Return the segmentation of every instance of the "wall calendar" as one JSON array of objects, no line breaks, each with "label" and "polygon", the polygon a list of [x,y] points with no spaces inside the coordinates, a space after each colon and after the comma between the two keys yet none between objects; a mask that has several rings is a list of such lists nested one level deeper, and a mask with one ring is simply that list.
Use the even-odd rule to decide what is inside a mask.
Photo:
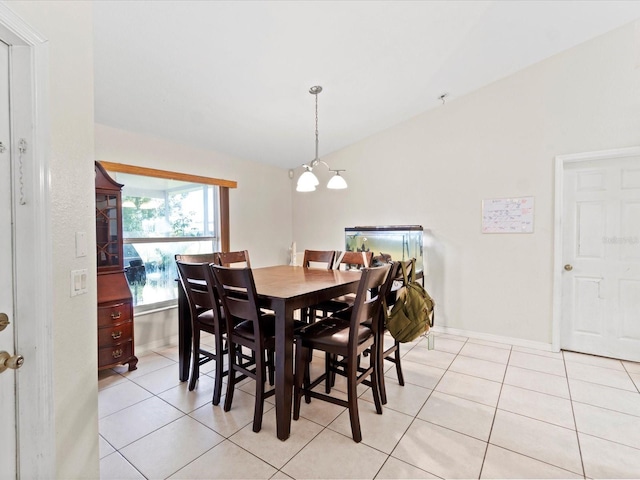
[{"label": "wall calendar", "polygon": [[534,197],[518,197],[515,198],[486,199],[482,201],[482,233],[532,233],[534,222]]}]

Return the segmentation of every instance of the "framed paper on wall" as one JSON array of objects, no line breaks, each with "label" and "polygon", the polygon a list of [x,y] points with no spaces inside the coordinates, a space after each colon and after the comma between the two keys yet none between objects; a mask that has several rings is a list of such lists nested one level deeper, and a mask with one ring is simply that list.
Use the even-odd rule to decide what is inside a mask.
[{"label": "framed paper on wall", "polygon": [[534,197],[516,197],[510,198],[486,199],[482,201],[482,233],[532,233],[534,226]]}]

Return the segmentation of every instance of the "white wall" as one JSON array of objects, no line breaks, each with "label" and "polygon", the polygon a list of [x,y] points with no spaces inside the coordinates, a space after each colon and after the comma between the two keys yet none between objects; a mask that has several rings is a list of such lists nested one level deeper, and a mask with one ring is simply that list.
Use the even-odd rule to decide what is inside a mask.
[{"label": "white wall", "polygon": [[[99,124],[95,124],[95,159],[100,160],[237,181],[239,187],[230,190],[230,244],[232,250],[249,250],[252,263],[254,267],[288,263],[292,231],[292,200],[290,190],[291,181],[286,170],[233,157],[217,152],[199,149],[158,138],[126,131]],[[137,354],[175,340],[177,334],[176,313],[161,312],[155,314],[138,316],[135,323],[135,335]]]},{"label": "white wall", "polygon": [[[349,190],[334,192],[323,189],[307,194],[294,193],[293,226],[299,251],[305,248],[344,248],[344,227],[360,225],[417,224],[424,225],[428,288],[437,302],[437,325],[545,344],[551,343],[552,300],[554,162],[555,155],[640,145],[640,59],[639,24],[631,24],[574,48],[466,96],[457,99],[324,158],[334,168],[346,168]],[[516,196],[535,196],[535,230],[534,234],[502,235],[481,234],[481,199]]]},{"label": "white wall", "polygon": [[[48,87],[51,130],[49,157],[51,176],[50,197],[53,262],[54,303],[52,307],[54,328],[53,337],[54,398],[56,470],[54,478],[97,478],[99,474],[98,451],[96,309],[95,278],[95,254],[92,249],[87,257],[75,258],[75,231],[85,231],[90,245],[95,241],[95,206],[93,162],[94,147],[92,5],[88,2],[49,2],[10,2],[6,4],[36,30],[48,39],[49,55]],[[70,270],[88,268],[90,293],[70,298]]]}]

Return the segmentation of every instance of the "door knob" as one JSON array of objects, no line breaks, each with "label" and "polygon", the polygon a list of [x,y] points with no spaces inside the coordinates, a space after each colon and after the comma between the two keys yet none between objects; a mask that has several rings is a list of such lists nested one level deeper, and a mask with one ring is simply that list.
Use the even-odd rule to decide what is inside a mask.
[{"label": "door knob", "polygon": [[0,373],[1,373],[8,368],[13,369],[18,369],[23,365],[24,361],[24,357],[21,355],[17,355],[11,356],[8,352],[4,351],[0,351]]},{"label": "door knob", "polygon": [[0,332],[4,330],[10,323],[9,321],[9,317],[4,313],[0,313]]},{"label": "door knob", "polygon": [[565,266],[564,264],[564,268],[566,271],[570,271],[573,270],[573,266],[570,264],[566,264]]}]

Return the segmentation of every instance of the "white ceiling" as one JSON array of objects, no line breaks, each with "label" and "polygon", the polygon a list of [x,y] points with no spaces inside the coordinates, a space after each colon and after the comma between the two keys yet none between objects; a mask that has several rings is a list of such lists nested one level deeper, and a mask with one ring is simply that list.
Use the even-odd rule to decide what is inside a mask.
[{"label": "white ceiling", "polygon": [[640,17],[640,1],[473,1],[94,1],[95,93],[96,122],[286,168],[297,166],[314,158],[314,97],[307,92],[312,85],[321,85],[324,90],[319,96],[320,156],[325,155],[442,104],[437,97],[447,91],[450,101],[541,60]]}]

